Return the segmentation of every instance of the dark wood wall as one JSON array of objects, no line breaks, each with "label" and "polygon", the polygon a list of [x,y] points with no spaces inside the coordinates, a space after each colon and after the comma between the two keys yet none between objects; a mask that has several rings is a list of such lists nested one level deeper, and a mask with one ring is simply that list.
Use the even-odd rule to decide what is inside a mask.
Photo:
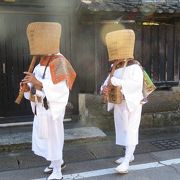
[{"label": "dark wood wall", "polygon": [[75,67],[78,73],[77,83],[78,83],[79,92],[82,93],[94,93],[95,71],[95,55],[94,36],[94,26],[85,25],[77,25],[76,28],[76,30],[73,35],[74,35],[73,50],[73,57],[75,60]]},{"label": "dark wood wall", "polygon": [[[21,3],[15,6],[8,6],[0,5],[0,86],[0,117],[18,116],[22,116],[32,114],[29,102],[24,99],[20,105],[15,104],[14,101],[18,95],[19,87],[19,83],[23,77],[23,71],[27,70],[31,60],[31,56],[29,54],[29,50],[26,32],[27,25],[31,22],[40,21],[57,22],[61,23],[62,27],[61,47],[61,51],[71,62],[71,28],[70,24],[71,22],[72,8],[72,4],[69,4],[69,1],[61,1],[60,7],[53,6],[42,4],[38,5],[33,3],[36,1],[26,1],[27,5]],[[70,102],[73,96],[77,96],[73,94],[70,99]]]},{"label": "dark wood wall", "polygon": [[[26,27],[30,22],[39,21],[54,21],[62,24],[61,52],[69,59],[74,68],[77,73],[77,77],[69,100],[71,104],[70,109],[67,110],[67,114],[78,114],[78,93],[88,93],[99,94],[100,87],[108,73],[110,65],[108,62],[106,46],[103,39],[105,34],[109,31],[115,30],[119,28],[117,25],[113,27],[109,28],[107,24],[99,23],[93,21],[89,22],[81,22],[78,16],[77,5],[75,0],[51,0],[53,1],[45,0],[39,1],[31,0],[23,1],[19,0],[17,6],[5,6],[0,4],[0,88],[0,117],[18,116],[22,116],[31,114],[30,106],[28,101],[23,101],[21,105],[17,106],[14,102],[19,90],[19,83],[23,77],[23,71],[27,69],[31,61],[26,34]],[[142,63],[145,69],[151,76],[158,87],[170,87],[175,85],[179,82],[180,74],[180,21],[176,20],[170,24],[162,24],[159,26],[143,26],[135,24],[124,25],[125,27],[134,29],[136,34],[135,57],[137,59]]]},{"label": "dark wood wall", "polygon": [[[124,25],[125,28],[130,28],[134,29],[136,35],[135,52],[135,59],[139,60],[142,64],[145,69],[151,77],[158,88],[169,88],[173,86],[177,86],[179,82],[180,66],[180,47],[179,43],[180,35],[179,31],[180,27],[180,22],[177,21],[171,24],[161,24],[158,26],[145,26],[134,24],[130,25]],[[105,24],[96,24],[95,46],[96,46],[95,50],[96,68],[96,84],[97,93],[103,81],[107,75],[110,64],[109,65],[106,46],[102,39],[102,33],[105,26],[108,26]],[[116,30],[120,28],[117,25],[112,28],[112,25],[108,25],[111,26],[108,30]]]}]

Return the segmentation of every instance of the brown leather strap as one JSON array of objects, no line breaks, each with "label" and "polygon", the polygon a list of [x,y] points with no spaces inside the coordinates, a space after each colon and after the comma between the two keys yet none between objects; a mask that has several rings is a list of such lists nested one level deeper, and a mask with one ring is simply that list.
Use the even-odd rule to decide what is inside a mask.
[{"label": "brown leather strap", "polygon": [[[130,66],[136,64],[137,64],[142,67],[139,61],[132,59],[128,60],[128,61],[126,66]],[[121,60],[121,62],[117,64],[115,69],[121,68],[124,67],[125,62],[124,61],[122,62]]]}]

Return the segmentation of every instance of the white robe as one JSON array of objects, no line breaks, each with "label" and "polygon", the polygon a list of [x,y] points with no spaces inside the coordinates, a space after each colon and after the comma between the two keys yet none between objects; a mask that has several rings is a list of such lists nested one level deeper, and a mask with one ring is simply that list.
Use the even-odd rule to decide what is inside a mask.
[{"label": "white robe", "polygon": [[[121,104],[116,104],[108,103],[108,110],[112,110],[114,107],[114,120],[115,124],[116,140],[116,144],[119,145],[127,146],[136,145],[138,144],[138,135],[141,116],[142,106],[141,101],[143,98],[142,90],[143,86],[143,74],[142,70],[139,66],[139,65],[134,64],[134,65],[127,66],[125,69],[123,68],[116,69],[114,73],[114,77],[118,78],[118,82],[117,83],[122,86],[122,90],[121,90],[125,98]],[[108,76],[104,83],[102,87],[106,85],[107,85],[109,77],[110,76]]]},{"label": "white robe", "polygon": [[[33,113],[35,112],[35,106],[36,104],[36,109],[37,115],[34,116],[33,126],[32,139],[32,149],[34,153],[45,158],[50,161],[59,160],[63,161],[62,160],[62,154],[64,142],[64,130],[63,121],[65,112],[65,108],[67,104],[69,96],[69,90],[67,86],[66,81],[62,81],[56,84],[52,83],[50,71],[49,67],[47,67],[45,77],[43,80],[42,77],[44,72],[45,66],[40,66],[40,64],[39,64],[35,67],[34,72],[35,76],[38,80],[42,82],[43,86],[43,90],[41,91],[37,90],[35,94],[42,97],[46,96],[49,104],[49,109],[46,111],[42,103],[37,103],[31,102],[31,105]],[[42,137],[39,135],[39,131],[41,128],[42,122],[43,120],[47,120],[47,137]],[[29,93],[25,93],[25,97],[29,100]],[[43,126],[44,128],[44,123]]]}]

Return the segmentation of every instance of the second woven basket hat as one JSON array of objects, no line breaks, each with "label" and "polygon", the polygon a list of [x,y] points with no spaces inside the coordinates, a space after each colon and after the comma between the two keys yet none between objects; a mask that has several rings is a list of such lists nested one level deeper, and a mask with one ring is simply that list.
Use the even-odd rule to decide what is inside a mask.
[{"label": "second woven basket hat", "polygon": [[119,30],[108,33],[107,32],[106,39],[107,49],[108,51],[109,61],[113,61],[118,59],[123,61],[125,59],[134,58],[134,50],[135,38],[135,34],[133,30],[129,29],[122,29],[124,30]]},{"label": "second woven basket hat", "polygon": [[60,44],[61,30],[61,26],[59,23],[51,22],[32,22],[34,23],[30,23],[27,28],[27,35],[29,43],[30,53],[32,55],[40,55],[55,54],[59,52],[60,50]]}]

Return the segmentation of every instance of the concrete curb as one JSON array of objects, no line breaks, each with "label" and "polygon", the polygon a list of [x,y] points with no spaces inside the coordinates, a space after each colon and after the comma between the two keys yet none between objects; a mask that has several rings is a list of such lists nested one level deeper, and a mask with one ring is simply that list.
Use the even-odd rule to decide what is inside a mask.
[{"label": "concrete curb", "polygon": [[[8,132],[4,134],[1,134],[0,143],[0,152],[7,151],[23,149],[26,149],[31,147],[32,139],[32,135],[31,126],[29,130],[30,131],[22,132],[14,132],[12,133]],[[106,138],[106,134],[103,131],[96,127],[78,127],[80,128],[66,129],[65,130],[65,143],[77,143],[79,142],[84,143],[88,141],[96,141],[96,140],[100,141]]]}]

